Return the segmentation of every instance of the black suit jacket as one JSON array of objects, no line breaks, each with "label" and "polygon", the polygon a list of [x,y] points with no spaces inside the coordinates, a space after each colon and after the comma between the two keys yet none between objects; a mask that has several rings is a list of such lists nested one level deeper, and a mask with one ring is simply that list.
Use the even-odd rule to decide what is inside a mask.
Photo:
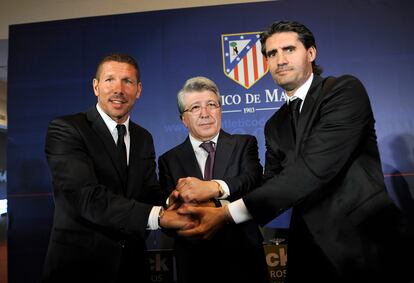
[{"label": "black suit jacket", "polygon": [[[192,241],[180,238],[175,238],[175,251],[177,259],[178,279],[180,283],[187,282],[237,282],[268,282],[267,269],[262,244],[262,237],[257,225],[252,220],[242,225],[230,225],[215,235],[211,241]],[[248,135],[231,135],[221,130],[217,142],[213,172],[213,179],[223,180],[230,188],[230,201],[240,198],[260,184],[262,173],[262,167],[259,163],[257,142],[255,137]],[[187,138],[184,142],[161,156],[159,160],[159,173],[161,186],[169,194],[175,187],[179,178],[191,176],[203,179],[198,163],[189,138]],[[212,271],[212,261],[215,266]],[[219,268],[219,273],[215,272]]]},{"label": "black suit jacket", "polygon": [[152,205],[161,197],[157,195],[160,191],[155,172],[155,156],[152,136],[146,130],[130,121],[129,125],[130,137],[129,173],[127,178],[121,169],[121,161],[111,134],[95,107],[86,112],[59,118],[50,123],[47,134],[45,150],[52,176],[55,207],[54,220],[44,270],[44,282],[118,282],[121,273],[128,274],[130,265],[136,278],[148,279],[147,259],[144,254],[147,222]]},{"label": "black suit jacket", "polygon": [[[288,108],[286,104],[269,119],[265,127],[266,147],[265,184],[245,197],[244,201],[253,218],[261,224],[266,223],[287,209],[293,207],[290,229],[288,259],[288,276],[306,275],[306,265],[312,262],[312,255],[306,255],[307,251],[320,252],[320,259],[333,267],[333,272],[339,274],[340,279],[349,282],[379,282],[395,277],[395,271],[404,264],[398,259],[400,250],[388,247],[405,243],[408,238],[400,235],[401,230],[406,228],[401,222],[400,213],[386,192],[376,138],[373,114],[368,96],[360,81],[351,76],[338,77],[331,91],[323,93],[322,89],[324,81],[321,77],[315,76],[308,92],[299,118],[295,141],[293,137]],[[324,269],[323,263],[315,262],[322,274]],[[390,273],[390,268],[394,268],[394,272]]]}]

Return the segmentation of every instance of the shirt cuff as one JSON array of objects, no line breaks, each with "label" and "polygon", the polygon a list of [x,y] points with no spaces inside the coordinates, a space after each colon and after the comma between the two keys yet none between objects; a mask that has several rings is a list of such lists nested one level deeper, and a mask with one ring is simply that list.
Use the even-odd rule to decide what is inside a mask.
[{"label": "shirt cuff", "polygon": [[230,195],[230,190],[228,186],[224,181],[220,180],[212,180],[220,184],[221,188],[222,188],[224,193],[223,194],[222,196],[217,198],[218,199],[225,199],[229,197]]},{"label": "shirt cuff", "polygon": [[252,217],[244,203],[243,199],[238,199],[228,205],[228,209],[231,216],[236,224],[242,223],[252,219]]},{"label": "shirt cuff", "polygon": [[219,202],[220,200],[221,206],[226,206],[230,204],[231,203],[227,200],[220,199]]},{"label": "shirt cuff", "polygon": [[147,227],[147,230],[155,230],[160,229],[160,228],[158,224],[158,218],[160,211],[162,207],[160,206],[153,206],[149,215]]}]

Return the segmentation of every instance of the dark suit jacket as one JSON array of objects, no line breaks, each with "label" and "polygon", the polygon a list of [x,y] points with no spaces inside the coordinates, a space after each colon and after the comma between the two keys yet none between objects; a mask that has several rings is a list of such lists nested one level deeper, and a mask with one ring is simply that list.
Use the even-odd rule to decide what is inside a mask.
[{"label": "dark suit jacket", "polygon": [[[265,127],[266,147],[267,145],[265,172],[266,181],[263,186],[244,197],[244,201],[253,218],[261,224],[266,223],[287,209],[293,207],[290,229],[288,256],[288,277],[301,275],[310,276],[306,272],[306,265],[312,262],[312,255],[306,255],[307,251],[319,251],[321,260],[331,265],[340,278],[347,282],[382,282],[395,276],[396,272],[404,263],[399,262],[400,250],[386,249],[392,245],[402,245],[408,238],[400,235],[401,229],[405,229],[398,210],[386,193],[374,126],[374,120],[368,95],[360,82],[352,76],[344,76],[337,78],[333,88],[325,94],[321,91],[324,81],[321,77],[315,76],[307,95],[299,118],[295,142],[293,137],[288,108],[286,104],[269,119]],[[318,269],[322,274],[325,269],[323,265],[317,262]]]},{"label": "dark suit jacket", "polygon": [[[267,269],[262,244],[262,237],[257,225],[252,221],[241,225],[230,225],[215,235],[211,241],[191,241],[186,239],[176,238],[175,243],[175,251],[177,259],[178,279],[180,283],[187,282],[267,282]],[[230,188],[230,201],[237,199],[254,189],[261,181],[262,167],[259,163],[257,141],[253,136],[245,135],[231,135],[221,130],[218,138],[213,171],[213,179],[223,180]],[[189,138],[187,138],[184,142],[166,153],[159,158],[159,173],[161,186],[169,193],[174,189],[179,178],[191,176],[203,179],[198,163]]]},{"label": "dark suit jacket", "polygon": [[130,121],[129,128],[131,141],[130,145],[129,168],[128,178],[122,173],[120,159],[113,139],[107,127],[94,106],[87,112],[59,118],[50,123],[47,134],[45,150],[53,181],[55,208],[54,220],[44,270],[44,282],[117,282],[121,273],[127,275],[130,271],[135,278],[147,279],[148,261],[144,255],[145,248],[146,228],[150,211],[160,192],[155,172],[155,157],[152,136],[146,130]]}]

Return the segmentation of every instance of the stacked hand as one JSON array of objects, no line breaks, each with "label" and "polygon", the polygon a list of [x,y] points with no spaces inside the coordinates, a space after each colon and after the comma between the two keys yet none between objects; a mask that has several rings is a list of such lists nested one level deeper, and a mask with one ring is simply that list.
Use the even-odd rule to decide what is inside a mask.
[{"label": "stacked hand", "polygon": [[[175,219],[181,219],[174,222],[178,225],[174,229],[178,229],[177,234],[182,236],[199,239],[209,239],[227,222],[233,221],[226,206],[216,208],[214,203],[209,200],[218,196],[220,192],[217,188],[218,184],[213,181],[203,181],[197,178],[191,177],[179,179],[176,189],[169,195],[169,206],[165,213],[172,213],[176,214]],[[161,226],[163,226],[164,219],[162,219]]]},{"label": "stacked hand", "polygon": [[204,204],[214,198],[219,196],[218,183],[214,181],[204,181],[194,177],[188,177],[179,179],[175,190],[170,194],[169,201],[169,205],[177,208],[183,203]]},{"label": "stacked hand", "polygon": [[212,238],[217,231],[223,226],[227,223],[233,222],[233,221],[228,211],[227,206],[219,207],[198,207],[186,205],[184,204],[178,209],[178,213],[184,215],[191,215],[194,219],[198,219],[198,225],[191,227],[187,227],[178,231],[178,235],[192,238],[197,239],[208,239]]},{"label": "stacked hand", "polygon": [[191,229],[198,226],[198,219],[194,217],[190,214],[184,214],[178,213],[178,210],[168,209],[164,211],[160,217],[160,225],[162,228],[174,230],[182,230]]}]

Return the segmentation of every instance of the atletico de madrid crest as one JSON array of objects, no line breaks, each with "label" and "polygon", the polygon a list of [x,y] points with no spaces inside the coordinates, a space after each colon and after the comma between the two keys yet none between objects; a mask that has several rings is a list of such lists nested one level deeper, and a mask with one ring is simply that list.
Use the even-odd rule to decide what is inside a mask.
[{"label": "atletico de madrid crest", "polygon": [[268,71],[268,66],[265,57],[261,54],[260,32],[256,32],[252,33],[228,34],[222,35],[223,70],[226,76],[233,80],[247,89],[248,89],[264,76]]}]

